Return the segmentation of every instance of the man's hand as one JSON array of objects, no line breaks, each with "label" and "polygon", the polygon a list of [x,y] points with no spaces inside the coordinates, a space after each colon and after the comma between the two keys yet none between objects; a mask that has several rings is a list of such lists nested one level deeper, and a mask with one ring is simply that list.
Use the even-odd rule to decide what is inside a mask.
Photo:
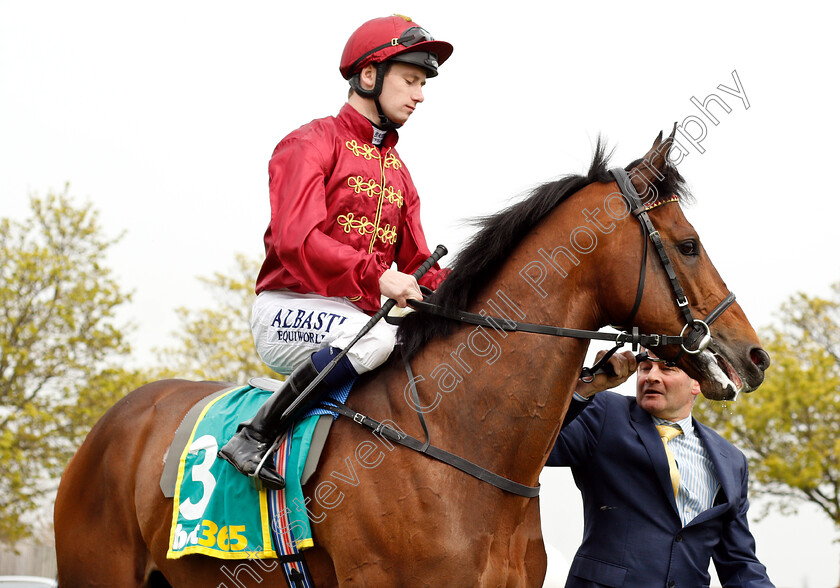
[{"label": "man's hand", "polygon": [[[575,392],[582,396],[588,398],[601,391],[614,388],[626,381],[636,370],[637,366],[635,356],[631,351],[623,351],[625,352],[615,353],[607,362],[612,369],[615,375],[610,375],[606,373],[600,373],[596,374],[592,382],[586,383],[578,379]],[[601,350],[596,356],[596,362],[601,359],[607,350]]]},{"label": "man's hand", "polygon": [[396,270],[388,269],[382,275],[379,279],[379,285],[381,294],[387,298],[396,300],[398,307],[403,308],[407,306],[407,299],[422,300],[423,297],[416,279],[411,275],[405,274]]}]

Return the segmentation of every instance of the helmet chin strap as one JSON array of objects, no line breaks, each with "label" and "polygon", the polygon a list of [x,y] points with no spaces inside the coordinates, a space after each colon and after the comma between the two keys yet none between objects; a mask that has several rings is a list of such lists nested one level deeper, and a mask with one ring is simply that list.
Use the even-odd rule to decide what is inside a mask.
[{"label": "helmet chin strap", "polygon": [[375,105],[379,116],[379,122],[376,126],[385,131],[396,130],[403,125],[391,121],[384,112],[380,102],[379,97],[381,95],[385,73],[387,67],[386,62],[377,63],[376,70],[376,79],[373,89],[367,89],[363,87],[360,81],[360,72],[350,78],[349,82],[354,91],[363,97],[373,99]]},{"label": "helmet chin strap", "polygon": [[385,114],[381,106],[378,96],[373,99],[379,115],[380,121],[376,126],[385,131],[389,131],[399,129],[402,125],[394,122],[389,119]]}]

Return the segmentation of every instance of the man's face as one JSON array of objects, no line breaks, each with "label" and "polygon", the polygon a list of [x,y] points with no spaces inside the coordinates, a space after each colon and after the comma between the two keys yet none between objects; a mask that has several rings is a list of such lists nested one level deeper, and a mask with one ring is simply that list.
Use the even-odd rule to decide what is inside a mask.
[{"label": "man's face", "polygon": [[386,116],[392,121],[401,125],[406,122],[419,103],[423,102],[424,98],[422,89],[426,82],[426,72],[421,67],[394,61],[384,79],[380,99],[380,103]]},{"label": "man's face", "polygon": [[684,419],[690,415],[694,400],[700,392],[700,386],[698,382],[692,379],[683,371],[676,367],[669,367],[664,363],[648,361],[643,361],[638,365],[637,376],[636,397],[638,405],[652,415],[674,422]]}]

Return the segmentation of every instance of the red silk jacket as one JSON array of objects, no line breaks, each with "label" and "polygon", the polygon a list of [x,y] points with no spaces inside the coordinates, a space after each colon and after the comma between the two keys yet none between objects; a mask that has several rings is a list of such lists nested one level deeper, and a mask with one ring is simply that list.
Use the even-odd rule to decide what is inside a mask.
[{"label": "red silk jacket", "polygon": [[[269,164],[271,220],[264,237],[266,257],[256,282],[256,291],[282,289],[334,297],[346,297],[370,315],[381,307],[378,279],[395,261],[400,272],[413,273],[430,255],[420,221],[419,197],[408,171],[394,148],[398,138],[396,132],[388,132],[379,148],[372,144],[373,127],[370,121],[346,103],[337,116],[315,120],[288,135],[276,147]],[[434,289],[449,273],[436,265],[419,282]]]}]

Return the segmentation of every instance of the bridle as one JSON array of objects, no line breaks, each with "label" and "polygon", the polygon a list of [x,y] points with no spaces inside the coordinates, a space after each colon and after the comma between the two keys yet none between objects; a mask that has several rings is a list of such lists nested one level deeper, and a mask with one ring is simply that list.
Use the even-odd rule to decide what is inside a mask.
[{"label": "bridle", "polygon": [[[643,252],[635,300],[626,324],[631,324],[640,306],[644,291],[648,251],[648,239],[653,244],[671,285],[676,303],[686,323],[679,335],[641,334],[636,326],[630,332],[622,331],[616,335],[595,331],[520,322],[509,319],[449,309],[426,301],[408,300],[409,304],[416,310],[445,317],[460,322],[493,328],[498,330],[526,332],[582,339],[614,340],[615,345],[593,367],[582,369],[581,380],[590,381],[599,370],[606,371],[606,362],[622,345],[631,344],[636,352],[640,345],[648,348],[669,345],[680,345],[680,350],[674,358],[653,358],[643,354],[637,355],[637,360],[662,361],[671,365],[685,354],[694,355],[703,352],[711,342],[710,326],[735,300],[735,295],[731,292],[702,320],[695,319],[660,236],[647,212],[658,206],[679,200],[674,196],[646,206],[642,200],[624,169],[617,168],[609,171],[615,177],[622,194],[631,206],[631,213],[639,220],[643,235]],[[384,438],[443,462],[507,492],[528,498],[538,496],[540,486],[527,486],[501,476],[458,456],[432,445],[409,360],[404,354],[403,361],[408,377],[408,391],[424,432],[424,440],[417,439],[395,428],[392,423],[380,422],[356,411],[344,404],[332,399],[322,399],[322,407],[340,413]]]},{"label": "bridle", "polygon": [[[625,169],[615,168],[609,171],[615,177],[622,194],[631,203],[631,212],[639,221],[643,235],[643,253],[641,258],[640,273],[636,296],[630,315],[624,324],[632,324],[641,302],[644,290],[648,252],[648,241],[653,242],[663,268],[668,278],[678,308],[681,312],[686,323],[680,334],[680,350],[675,357],[666,360],[666,363],[673,365],[685,354],[694,355],[706,350],[711,341],[710,325],[737,299],[732,291],[702,320],[694,318],[687,299],[674,270],[659,233],[655,228],[648,214],[649,210],[671,202],[679,202],[677,195],[645,206]],[[615,347],[609,355],[615,352]]]},{"label": "bridle", "polygon": [[640,306],[644,291],[648,252],[648,240],[652,243],[669,281],[678,308],[683,316],[685,323],[680,335],[642,334],[636,327],[614,334],[596,331],[520,322],[505,318],[448,309],[436,304],[424,301],[408,300],[409,304],[416,310],[445,317],[456,321],[508,331],[517,331],[581,339],[612,341],[615,345],[593,367],[582,369],[581,378],[589,382],[596,372],[604,367],[609,358],[620,348],[629,343],[635,352],[640,345],[647,348],[672,345],[679,345],[681,350],[672,358],[662,358],[672,365],[685,354],[694,355],[703,352],[712,341],[710,326],[736,299],[731,291],[703,320],[694,318],[688,302],[660,236],[647,212],[658,206],[679,200],[675,196],[646,206],[633,185],[627,172],[619,167],[609,171],[616,180],[623,196],[629,202],[631,212],[639,221],[643,236],[643,251],[635,300],[626,324],[631,324]]}]

